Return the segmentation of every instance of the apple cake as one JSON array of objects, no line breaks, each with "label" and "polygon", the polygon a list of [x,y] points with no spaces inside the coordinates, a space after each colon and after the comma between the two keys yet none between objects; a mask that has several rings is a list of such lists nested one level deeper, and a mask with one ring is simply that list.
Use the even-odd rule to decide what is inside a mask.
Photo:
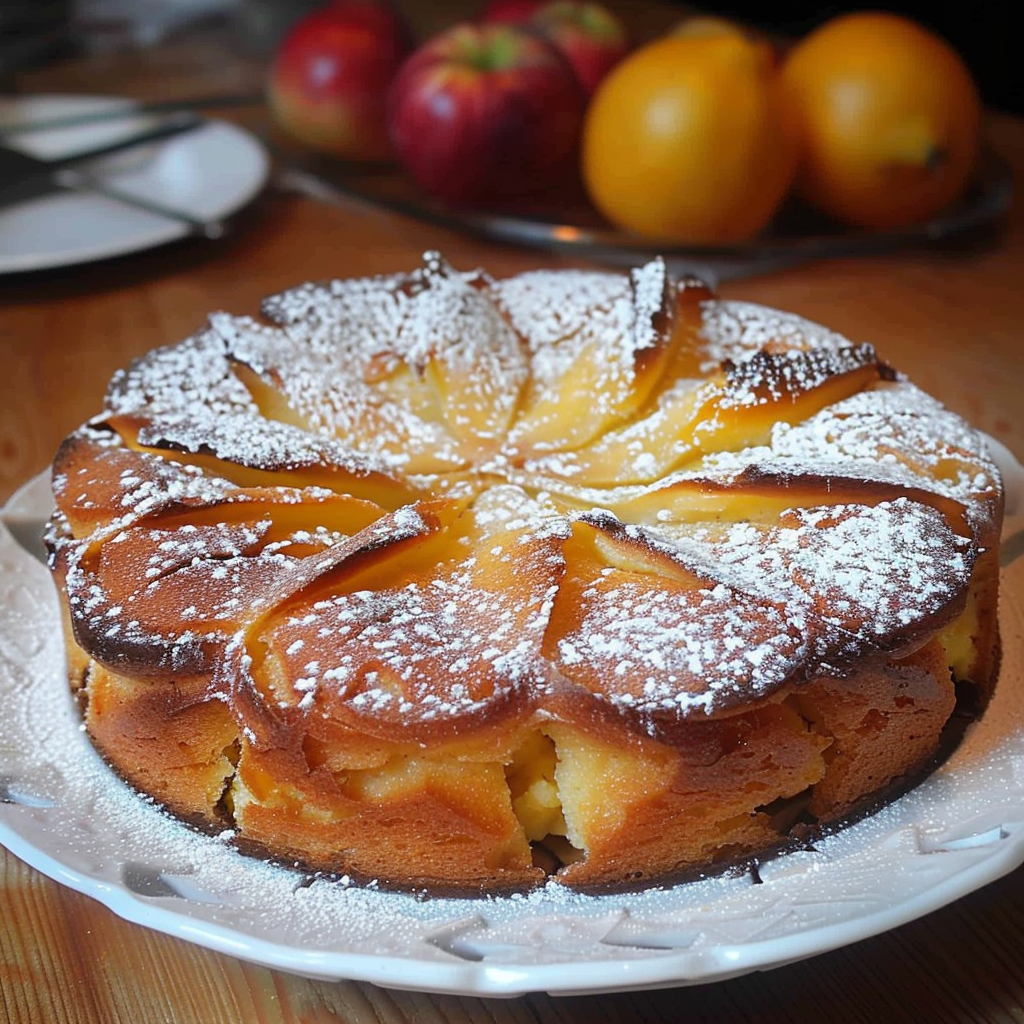
[{"label": "apple cake", "polygon": [[194,337],[149,353],[113,377],[102,412],[68,437],[56,455],[49,559],[64,607],[70,676],[91,741],[117,773],[176,817],[231,837],[244,852],[384,886],[444,892],[514,892],[546,882],[587,890],[668,881],[730,864],[860,812],[927,771],[942,751],[956,705],[981,707],[997,676],[998,545],[1003,488],[982,436],[880,359],[873,348],[787,313],[718,297],[696,279],[673,279],[660,259],[627,273],[541,269],[502,280],[454,269],[433,252],[413,272],[304,285],[265,300],[257,317],[216,313]]}]

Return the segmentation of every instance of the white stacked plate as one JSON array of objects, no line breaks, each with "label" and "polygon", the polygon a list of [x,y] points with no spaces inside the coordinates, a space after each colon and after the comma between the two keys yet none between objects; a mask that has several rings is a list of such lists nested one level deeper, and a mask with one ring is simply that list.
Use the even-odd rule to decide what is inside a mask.
[{"label": "white stacked plate", "polygon": [[[220,221],[239,210],[257,195],[267,180],[270,163],[264,147],[253,135],[233,124],[212,119],[196,129],[157,143],[126,150],[95,165],[96,173],[116,189],[141,201],[173,208],[200,221]],[[138,251],[183,238],[192,230],[187,223],[86,190],[58,192],[13,205],[0,206],[0,274],[70,265]],[[129,100],[84,96],[40,96],[0,97],[0,140],[34,155],[48,159],[111,142],[156,126],[155,117],[132,113]],[[11,132],[5,139],[3,130],[23,124],[117,109],[127,111],[124,118],[41,131]]]}]

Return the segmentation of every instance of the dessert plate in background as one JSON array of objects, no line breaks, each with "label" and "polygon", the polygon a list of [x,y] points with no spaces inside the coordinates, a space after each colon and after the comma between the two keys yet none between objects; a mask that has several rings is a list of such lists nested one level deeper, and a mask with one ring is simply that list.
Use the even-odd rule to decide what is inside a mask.
[{"label": "dessert plate in background", "polygon": [[[228,217],[252,200],[264,186],[269,173],[269,157],[261,143],[247,131],[227,122],[211,120],[194,130],[156,144],[134,148],[91,166],[97,177],[138,200],[173,208],[199,221],[212,222]],[[190,224],[133,206],[104,195],[84,189],[67,190],[0,208],[0,273],[45,269],[87,262],[146,249],[183,238],[195,230]],[[131,101],[101,97],[41,95],[0,98],[0,139],[35,156],[49,158],[110,142],[156,125],[154,116],[130,113],[123,118],[41,131],[3,133],[20,124],[118,109],[131,110]]]},{"label": "dessert plate in background", "polygon": [[41,559],[40,531],[51,504],[47,478],[36,478],[0,511],[0,765],[0,844],[44,874],[99,901],[123,918],[239,958],[315,978],[361,980],[396,988],[469,995],[511,996],[531,991],[580,994],[697,984],[778,966],[859,940],[912,920],[996,879],[1024,862],[1024,514],[1024,476],[1017,465],[1004,472],[1009,498],[1001,598],[1005,648],[1001,679],[992,703],[949,760],[911,792],[872,815],[803,849],[760,862],[756,874],[744,871],[646,891],[589,896],[572,893],[555,884],[521,896],[472,899],[429,898],[298,873],[237,854],[229,839],[196,833],[123,785],[97,756],[83,731],[67,687],[57,599]]}]

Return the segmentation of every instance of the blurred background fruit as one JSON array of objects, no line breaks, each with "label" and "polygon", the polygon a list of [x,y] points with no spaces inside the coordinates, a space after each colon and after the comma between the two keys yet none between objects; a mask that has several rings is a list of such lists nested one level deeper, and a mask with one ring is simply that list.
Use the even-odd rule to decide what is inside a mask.
[{"label": "blurred background fruit", "polygon": [[612,223],[641,235],[692,244],[727,244],[751,238],[765,227],[781,205],[790,186],[798,155],[795,128],[785,103],[771,48],[737,32],[702,35],[670,35],[638,48],[610,73],[596,91],[585,119],[582,142],[582,176],[592,202]]},{"label": "blurred background fruit", "polygon": [[452,27],[427,41],[402,66],[391,88],[388,103],[388,125],[396,157],[421,188],[430,195],[462,205],[504,201],[549,189],[574,168],[585,97],[570,66],[558,51],[542,37],[519,27],[498,23],[464,24]]},{"label": "blurred background fruit", "polygon": [[981,106],[978,90],[965,63],[948,43],[911,20],[882,12],[861,12],[834,18],[797,43],[788,54],[783,70],[787,98],[801,125],[802,151],[795,191],[808,204],[843,223],[870,228],[892,228],[923,221],[944,209],[963,192],[975,165],[980,146]]},{"label": "blurred background fruit", "polygon": [[268,76],[268,104],[274,120],[290,135],[312,149],[351,160],[386,160],[392,155],[385,117],[387,89],[411,47],[410,33],[402,15],[386,0],[336,0],[302,17],[290,29],[278,47]]},{"label": "blurred background fruit", "polygon": [[546,4],[549,0],[490,0],[483,8],[479,17],[480,21],[510,24],[519,24],[525,21],[538,9]]},{"label": "blurred background fruit", "polygon": [[770,4],[755,0],[717,0],[706,9],[755,28],[794,40],[804,37],[831,18],[864,9],[881,9],[913,19],[928,30],[948,41],[965,60],[980,88],[986,107],[1024,114],[1024,96],[1018,64],[1019,33],[1008,30],[1007,8],[1004,4],[985,0],[966,6],[959,4],[939,4],[931,0],[900,0],[882,5],[847,3],[822,3],[818,0],[775,0]]},{"label": "blurred background fruit", "polygon": [[560,51],[572,67],[585,93],[589,97],[606,74],[626,55],[630,47],[630,34],[623,20],[604,5],[586,0],[554,0],[543,5],[528,18],[524,25],[538,32]]},{"label": "blurred background fruit", "polygon": [[[396,159],[413,189],[458,205],[558,216],[591,225],[598,218],[649,239],[683,244],[726,245],[750,240],[766,230],[785,206],[780,231],[821,231],[809,208],[841,225],[880,230],[926,221],[954,204],[970,183],[981,146],[982,105],[975,79],[953,47],[918,23],[895,14],[859,11],[834,18],[797,39],[758,29],[776,16],[761,9],[753,24],[729,17],[734,8],[715,4],[705,15],[668,4],[655,22],[620,0],[469,0],[460,8],[471,20],[453,26],[447,15],[426,12],[409,0],[335,0],[299,20],[280,43],[270,71],[268,94],[275,120],[308,149],[354,160]],[[410,56],[410,24],[424,42]]]}]

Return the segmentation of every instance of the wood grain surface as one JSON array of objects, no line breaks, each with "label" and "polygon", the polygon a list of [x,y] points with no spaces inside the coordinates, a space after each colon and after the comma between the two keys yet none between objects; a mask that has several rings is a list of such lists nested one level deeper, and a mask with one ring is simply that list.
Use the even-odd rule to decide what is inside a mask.
[{"label": "wood grain surface", "polygon": [[[557,998],[539,994],[502,1001],[388,991],[367,984],[316,982],[257,967],[124,922],[95,902],[51,881],[0,850],[0,1021],[21,1024],[579,1024],[606,1022],[915,1022],[1024,1022],[1024,869],[894,932],[793,965],[710,985],[602,996]],[[0,501],[48,464],[61,438],[97,409],[112,372],[155,345],[177,341],[200,326],[211,309],[252,312],[263,295],[308,279],[405,270],[427,249],[439,249],[458,267],[484,266],[496,277],[538,266],[585,265],[582,261],[477,241],[352,202],[334,206],[269,190],[241,217],[228,238],[217,243],[190,241],[97,264],[0,278]],[[951,248],[910,250],[883,256],[822,262],[721,287],[722,294],[793,310],[876,346],[888,360],[1024,458],[1024,213],[1018,207],[999,229]],[[151,95],[204,87],[245,86],[249,73],[197,47],[155,61],[145,77],[130,60],[52,69],[26,77],[24,86]],[[1024,121],[998,116],[989,125],[993,146],[1024,174]]]}]

